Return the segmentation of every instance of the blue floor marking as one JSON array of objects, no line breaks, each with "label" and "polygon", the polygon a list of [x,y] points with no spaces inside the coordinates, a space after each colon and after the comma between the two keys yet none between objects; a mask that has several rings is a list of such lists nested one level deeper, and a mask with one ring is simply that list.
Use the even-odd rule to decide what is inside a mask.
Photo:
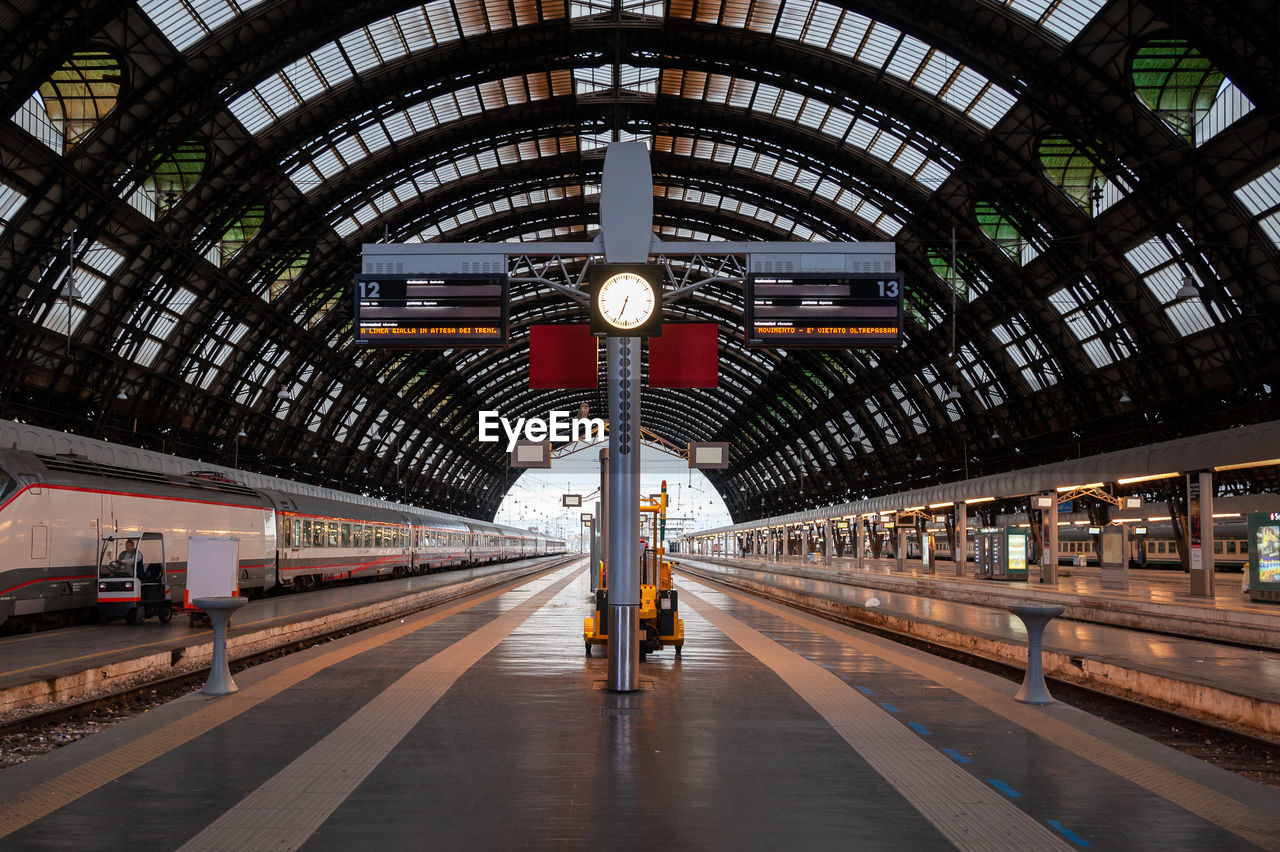
[{"label": "blue floor marking", "polygon": [[1091,845],[1090,843],[1064,827],[1057,820],[1046,820],[1046,823],[1058,831],[1077,846],[1086,847]]},{"label": "blue floor marking", "polygon": [[971,759],[963,755],[954,749],[949,748],[945,748],[941,750],[959,763],[967,763],[971,762]]},{"label": "blue floor marking", "polygon": [[885,702],[880,702],[879,705],[888,712],[893,713],[900,713],[901,711],[892,704]]},{"label": "blue floor marking", "polygon": [[924,726],[917,722],[908,722],[907,725],[923,736],[928,736],[932,733]]},{"label": "blue floor marking", "polygon": [[875,694],[873,690],[865,686],[856,686],[855,688],[861,693],[865,695],[870,695]]},{"label": "blue floor marking", "polygon": [[998,779],[987,779],[987,781],[999,790],[1007,795],[1011,798],[1021,798],[1020,794],[1007,785],[1006,783]]}]

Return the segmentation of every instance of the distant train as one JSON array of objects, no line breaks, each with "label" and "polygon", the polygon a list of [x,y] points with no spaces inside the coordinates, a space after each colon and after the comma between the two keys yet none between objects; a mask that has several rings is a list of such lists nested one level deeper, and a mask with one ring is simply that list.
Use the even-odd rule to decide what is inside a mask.
[{"label": "distant train", "polygon": [[[1135,537],[1128,555],[1134,567],[1161,569],[1183,569],[1172,528],[1166,523],[1158,525],[1147,524],[1147,534]],[[1215,571],[1243,571],[1249,562],[1245,524],[1237,520],[1233,522],[1214,523],[1214,555]],[[1094,538],[1084,526],[1059,527],[1058,542],[1058,561],[1061,566],[1077,564],[1097,566],[1099,562]],[[935,555],[940,560],[951,560],[951,549],[945,534],[939,533],[934,536]],[[974,552],[973,539],[969,538],[967,549],[971,559]],[[913,543],[909,555],[919,558],[918,549]]]},{"label": "distant train", "polygon": [[0,630],[11,631],[51,617],[91,611],[98,599],[97,565],[105,537],[142,532],[143,559],[164,560],[155,566],[167,580],[173,604],[184,604],[188,539],[199,535],[237,539],[239,588],[246,597],[287,590],[304,590],[339,580],[401,576],[565,552],[565,542],[522,529],[333,492],[321,497],[319,489],[250,487],[221,472],[194,471],[181,475],[131,469],[69,454],[46,454],[0,448]]}]

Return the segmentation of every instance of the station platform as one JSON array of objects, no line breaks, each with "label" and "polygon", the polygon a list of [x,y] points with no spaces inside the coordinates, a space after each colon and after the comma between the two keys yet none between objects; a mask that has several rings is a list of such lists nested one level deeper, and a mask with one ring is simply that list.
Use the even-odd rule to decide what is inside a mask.
[{"label": "station platform", "polygon": [[583,654],[581,627],[590,599],[585,564],[577,562],[506,588],[484,592],[240,672],[237,694],[219,697],[192,694],[0,774],[0,846],[29,850],[124,848],[140,844],[192,850],[404,848],[659,849],[992,849],[1280,848],[1280,794],[1060,704],[1031,706],[1014,702],[1015,683],[678,573],[686,643],[679,661],[669,649],[640,664],[640,691],[618,695],[603,689],[608,660]]},{"label": "station platform", "polygon": [[[118,621],[0,637],[0,721],[22,714],[28,708],[85,698],[163,673],[175,675],[207,665],[212,653],[212,630],[206,621],[191,619],[179,612],[167,626],[154,617],[131,625]],[[537,571],[556,560],[540,558],[390,580],[328,587],[304,593],[252,600],[233,616],[227,649],[233,658],[271,649],[380,618],[388,618]]]},{"label": "station platform", "polygon": [[896,574],[797,563],[783,564],[749,560],[678,556],[675,560],[687,570],[815,611],[1021,667],[1025,665],[1026,634],[1022,622],[1007,607],[1030,603],[1063,605],[1064,615],[1051,621],[1044,633],[1044,666],[1046,675],[1164,707],[1207,721],[1280,741],[1280,617],[1280,607],[1222,596],[1212,599],[1163,592],[1172,579],[1161,575],[1135,578],[1129,590],[1102,589],[1098,577],[1080,571],[1054,588],[1033,581],[1004,582],[955,577],[953,573],[921,574],[918,569]]}]

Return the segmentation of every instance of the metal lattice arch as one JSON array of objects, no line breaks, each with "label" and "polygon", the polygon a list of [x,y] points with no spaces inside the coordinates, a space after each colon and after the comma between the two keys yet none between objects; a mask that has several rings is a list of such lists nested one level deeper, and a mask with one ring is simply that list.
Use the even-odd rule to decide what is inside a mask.
[{"label": "metal lattice arch", "polygon": [[720,388],[652,391],[643,426],[672,442],[729,440],[733,465],[712,478],[737,521],[1111,450],[1277,418],[1280,363],[1280,129],[1274,56],[1280,10],[1260,0],[1144,4],[1127,0],[941,0],[935,3],[864,2],[428,2],[41,3],[13,0],[3,18],[9,51],[0,72],[7,110],[0,163],[0,262],[4,299],[2,416],[275,475],[489,517],[513,480],[499,447],[474,441],[475,412],[499,398],[514,417],[603,404],[603,391],[530,391],[527,379],[529,325],[580,319],[580,308],[544,286],[514,285],[511,348],[500,351],[359,351],[351,345],[349,287],[364,242],[590,240],[598,231],[602,155],[609,140],[646,141],[654,167],[654,229],[663,240],[895,241],[908,289],[907,346],[897,351],[766,351],[742,347],[740,287],[713,283],[665,307],[667,318],[720,324]]}]

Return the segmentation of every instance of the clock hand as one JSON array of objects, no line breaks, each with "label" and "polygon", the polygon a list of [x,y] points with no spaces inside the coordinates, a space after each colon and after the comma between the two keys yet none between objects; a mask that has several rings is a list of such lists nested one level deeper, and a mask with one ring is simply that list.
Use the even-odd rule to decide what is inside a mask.
[{"label": "clock hand", "polygon": [[627,303],[629,299],[629,294],[623,298],[625,299],[619,309],[619,316],[624,315]]}]

